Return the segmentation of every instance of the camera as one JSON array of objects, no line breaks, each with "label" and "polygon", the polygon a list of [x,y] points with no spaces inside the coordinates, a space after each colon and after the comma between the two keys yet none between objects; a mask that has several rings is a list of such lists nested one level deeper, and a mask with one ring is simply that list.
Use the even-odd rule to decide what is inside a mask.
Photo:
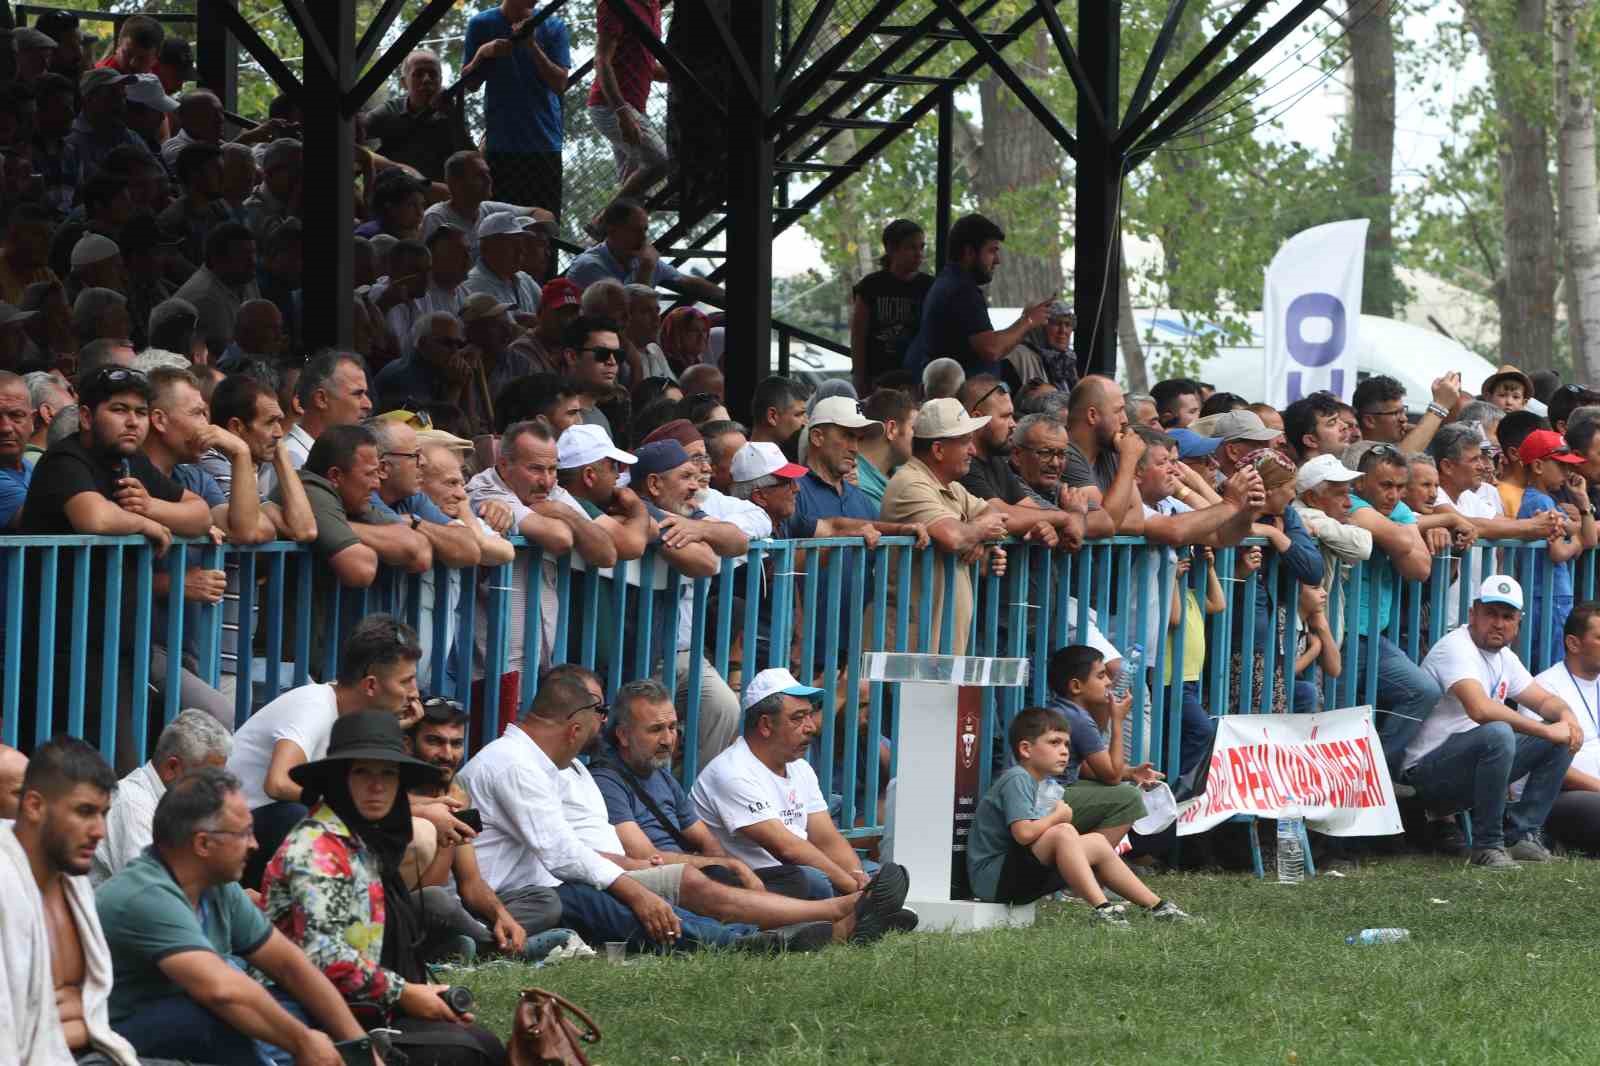
[{"label": "camera", "polygon": [[458,1015],[470,1013],[475,1005],[475,999],[470,989],[462,986],[451,986],[439,993],[441,999]]}]

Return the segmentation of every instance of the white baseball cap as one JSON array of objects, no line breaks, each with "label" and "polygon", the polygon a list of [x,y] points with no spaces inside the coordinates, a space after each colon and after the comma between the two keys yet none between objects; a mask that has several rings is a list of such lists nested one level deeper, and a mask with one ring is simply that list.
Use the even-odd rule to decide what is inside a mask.
[{"label": "white baseball cap", "polygon": [[1479,603],[1508,605],[1519,611],[1524,607],[1523,593],[1520,584],[1513,578],[1507,575],[1491,575],[1482,582],[1477,599]]},{"label": "white baseball cap", "polygon": [[975,432],[988,424],[992,416],[970,417],[958,399],[946,397],[929,401],[922,406],[913,424],[913,434],[915,438],[936,439],[959,437]]},{"label": "white baseball cap", "polygon": [[583,467],[604,458],[609,458],[624,464],[631,465],[637,462],[637,456],[617,448],[601,426],[579,423],[563,431],[558,440],[558,469],[571,469]]},{"label": "white baseball cap", "polygon": [[752,442],[745,445],[736,453],[731,462],[731,477],[733,482],[747,482],[771,475],[788,479],[795,479],[803,476],[807,471],[806,467],[788,461],[777,444],[769,442]]},{"label": "white baseball cap", "polygon": [[769,668],[758,673],[751,680],[746,690],[742,706],[747,711],[762,700],[775,694],[780,694],[804,698],[814,698],[822,695],[822,688],[801,685],[786,668]]},{"label": "white baseball cap", "polygon": [[73,246],[70,256],[70,265],[73,269],[103,261],[120,254],[120,247],[109,238],[97,233],[86,232]]},{"label": "white baseball cap", "polygon": [[532,219],[524,219],[508,211],[490,213],[480,220],[476,227],[476,236],[480,239],[493,236],[519,234],[532,223]]},{"label": "white baseball cap", "polygon": [[865,417],[861,410],[861,403],[853,397],[845,396],[831,396],[818,401],[806,424],[807,431],[814,427],[831,424],[851,429],[860,429],[874,426],[881,427],[883,423]]},{"label": "white baseball cap", "polygon": [[128,102],[142,105],[166,113],[177,111],[180,105],[177,100],[166,94],[160,80],[155,74],[144,73],[132,76],[134,80],[126,84],[126,98]]},{"label": "white baseball cap", "polygon": [[1353,481],[1362,476],[1359,472],[1351,469],[1343,464],[1338,457],[1330,454],[1320,454],[1309,460],[1300,467],[1296,475],[1296,492],[1302,493],[1328,482],[1340,483]]}]

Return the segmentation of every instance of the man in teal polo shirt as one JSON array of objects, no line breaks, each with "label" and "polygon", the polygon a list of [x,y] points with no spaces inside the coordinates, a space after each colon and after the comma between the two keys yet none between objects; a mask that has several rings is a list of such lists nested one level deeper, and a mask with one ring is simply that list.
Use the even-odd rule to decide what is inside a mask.
[{"label": "man in teal polo shirt", "polygon": [[[254,843],[250,813],[237,779],[222,769],[206,768],[191,772],[169,787],[154,813],[152,846],[96,891],[96,906],[112,957],[114,981],[109,1007],[112,1028],[129,1041],[141,1056],[192,1059],[220,1066],[257,1066],[259,1050],[275,1060],[280,1047],[293,1063],[340,1066],[342,1060],[330,1039],[355,1040],[365,1034],[336,989],[291,941],[276,930],[237,882]],[[282,989],[275,995],[241,971],[240,958],[262,971]],[[308,1015],[326,1032],[310,1028],[299,1019]]]},{"label": "man in teal polo shirt", "polygon": [[[1415,515],[1400,498],[1410,475],[1405,455],[1393,445],[1379,444],[1365,448],[1358,457],[1347,451],[1346,466],[1353,457],[1362,476],[1352,494],[1349,522],[1373,534],[1374,548],[1357,588],[1357,613],[1354,626],[1357,639],[1356,677],[1365,678],[1367,656],[1377,655],[1377,684],[1372,703],[1383,713],[1378,719],[1378,730],[1392,777],[1397,779],[1408,743],[1441,696],[1439,685],[1393,641],[1383,635],[1391,620],[1396,587],[1400,580],[1426,580],[1431,573],[1432,555],[1418,530]],[[1377,598],[1376,626],[1372,620],[1371,595],[1375,587]]]}]

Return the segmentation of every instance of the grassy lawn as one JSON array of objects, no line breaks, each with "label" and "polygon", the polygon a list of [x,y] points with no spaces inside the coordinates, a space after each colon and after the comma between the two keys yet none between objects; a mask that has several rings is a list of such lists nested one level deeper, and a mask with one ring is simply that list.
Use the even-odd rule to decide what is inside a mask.
[{"label": "grassy lawn", "polygon": [[[961,936],[922,933],[892,937],[877,945],[774,960],[713,953],[637,960],[620,969],[600,959],[568,962],[537,970],[500,964],[454,975],[479,995],[484,1021],[503,1034],[520,987],[534,984],[560,992],[591,1011],[605,1034],[594,1058],[604,1064],[665,1063],[1162,1063],[1594,1063],[1600,1056],[1595,950],[1600,863],[1566,860],[1497,876],[1441,860],[1396,858],[1298,886],[1282,886],[1244,876],[1170,875],[1153,879],[1153,888],[1208,920],[1204,927],[1155,926],[1135,914],[1131,933],[1090,928],[1081,904],[1048,904],[1035,928]],[[1413,940],[1403,945],[1348,947],[1343,937],[1367,926],[1408,926]]]}]

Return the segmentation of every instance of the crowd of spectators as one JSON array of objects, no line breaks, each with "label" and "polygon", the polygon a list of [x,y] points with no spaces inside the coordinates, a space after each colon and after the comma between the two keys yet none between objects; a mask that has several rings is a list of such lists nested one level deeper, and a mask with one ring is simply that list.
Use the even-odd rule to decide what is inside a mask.
[{"label": "crowd of spectators", "polygon": [[[429,977],[429,962],[497,953],[535,960],[569,940],[793,952],[915,928],[904,868],[861,857],[807,754],[842,767],[875,765],[888,786],[892,737],[836,728],[836,751],[818,751],[824,714],[868,724],[866,698],[819,674],[801,633],[843,645],[882,576],[888,617],[934,622],[964,654],[991,575],[1118,534],[1145,539],[1130,563],[1145,601],[1066,602],[1066,645],[1048,650],[1050,704],[1015,714],[968,848],[972,886],[982,897],[1020,903],[1068,887],[1110,925],[1129,924],[1108,889],[1162,921],[1189,917],[1153,893],[1119,855],[1162,772],[1132,726],[1133,686],[1180,684],[1178,779],[1204,766],[1217,713],[1320,710],[1328,678],[1371,675],[1383,754],[1425,844],[1494,871],[1600,845],[1600,606],[1578,601],[1576,560],[1600,539],[1600,394],[1503,369],[1471,396],[1448,374],[1417,398],[1388,376],[1363,380],[1349,403],[1318,392],[1280,410],[1182,378],[1130,396],[1111,378],[1078,373],[1070,307],[1044,300],[995,330],[982,290],[1001,265],[1002,229],[977,214],[954,223],[939,276],[923,274],[924,230],[906,219],[885,227],[882,267],[853,290],[850,381],[761,380],[746,408],[725,393],[721,327],[692,301],[721,302],[720,288],[661,261],[641,201],[670,163],[643,105],[658,69],[627,18],[602,17],[589,117],[615,148],[620,193],[588,222],[595,243],[557,270],[551,221],[561,209],[560,102],[570,66],[565,25],[511,0],[470,20],[459,89],[486,87],[487,137],[475,146],[432,52],[407,57],[398,94],[363,121],[352,347],[307,351],[301,328],[303,166],[292,107],[236,131],[153,18],[130,16],[94,66],[74,17],[54,11],[14,34],[17,77],[5,85],[0,303],[0,530],[37,537],[140,536],[162,557],[178,537],[242,546],[292,540],[310,567],[311,682],[253,700],[261,648],[235,647],[220,675],[203,664],[193,625],[169,648],[169,613],[239,602],[240,571],[194,550],[182,577],[157,566],[150,590],[115,585],[108,553],[48,575],[36,554],[0,556],[0,590],[23,557],[20,653],[18,748],[0,748],[1,891],[27,904],[0,909],[0,1062],[337,1062],[333,1045],[384,1022],[417,1063],[502,1061],[504,1048]],[[611,596],[560,598],[559,570],[619,573],[648,552],[686,579],[751,565],[756,639],[725,673],[698,642],[695,582],[655,612],[655,633],[610,617]],[[958,559],[926,592],[879,556],[841,576],[840,616],[809,626],[763,539],[888,538]],[[422,626],[377,612],[334,626],[323,606],[394,571],[418,576]],[[488,678],[492,569],[509,564],[505,672]],[[72,678],[115,681],[76,712],[75,732],[115,740],[111,758],[54,730],[73,713]],[[1432,647],[1390,638],[1392,618],[1439,611]],[[172,721],[134,715],[136,678],[147,678],[157,707],[178,687]],[[1526,619],[1548,620],[1550,641],[1519,661],[1513,644]],[[591,610],[588,666],[554,659]],[[1537,546],[1517,580],[1509,552],[1478,540]],[[461,636],[458,604],[475,581],[473,641]],[[1233,607],[1224,662],[1207,619]],[[1059,805],[1036,807],[1037,784],[1053,777],[1066,789]],[[138,627],[151,634],[149,666],[133,661]],[[490,731],[468,759],[468,724]],[[1145,675],[1165,645],[1169,676]]]}]

